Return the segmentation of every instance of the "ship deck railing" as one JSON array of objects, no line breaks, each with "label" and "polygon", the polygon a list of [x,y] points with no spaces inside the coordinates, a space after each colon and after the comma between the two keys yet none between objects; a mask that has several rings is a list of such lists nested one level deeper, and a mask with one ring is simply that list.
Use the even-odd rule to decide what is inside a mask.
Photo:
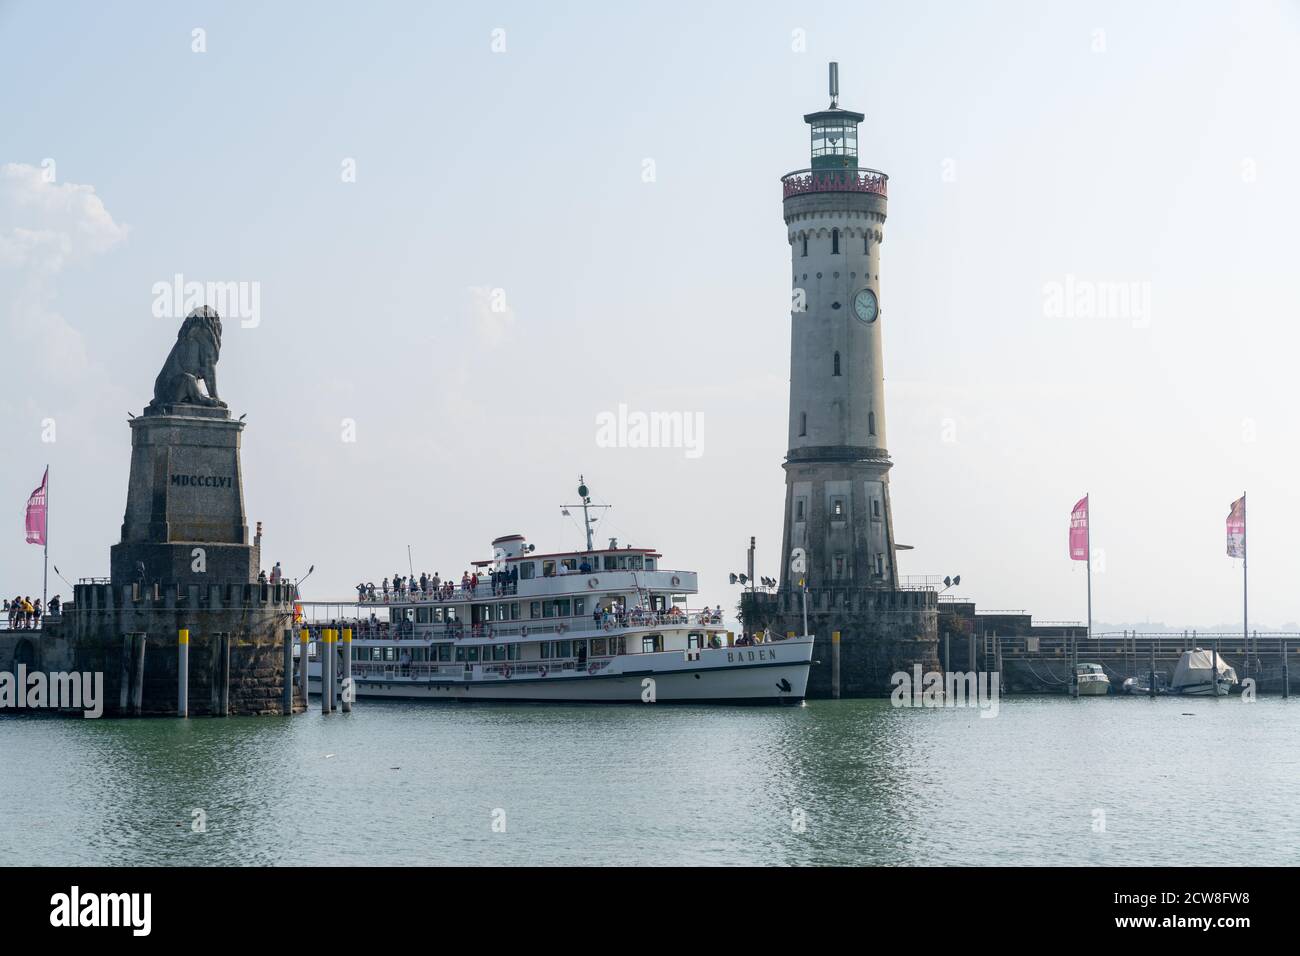
[{"label": "ship deck railing", "polygon": [[[380,606],[412,604],[444,604],[514,596],[518,596],[518,582],[494,586],[489,579],[482,578],[476,588],[466,588],[458,584],[449,590],[431,588],[426,590],[410,587],[384,590],[376,585],[373,596],[368,592],[358,595],[357,606]],[[564,574],[539,575],[523,581],[549,580],[556,578],[569,578],[598,577],[602,574],[624,572],[680,575],[688,572],[676,571],[664,568],[646,569],[617,568],[608,570],[578,571],[569,571]],[[339,602],[303,602],[336,604]],[[548,595],[537,595],[542,600]],[[600,592],[599,587],[591,592]]]},{"label": "ship deck railing", "polygon": [[403,621],[370,623],[363,620],[351,621],[312,622],[306,625],[314,641],[321,628],[351,627],[353,640],[361,641],[487,640],[506,637],[553,637],[561,640],[566,636],[624,635],[631,631],[662,628],[702,628],[720,630],[724,628],[723,617],[718,613],[698,611],[679,614],[631,615],[623,620],[597,623],[591,619],[543,619],[468,626],[454,623],[417,624]]}]

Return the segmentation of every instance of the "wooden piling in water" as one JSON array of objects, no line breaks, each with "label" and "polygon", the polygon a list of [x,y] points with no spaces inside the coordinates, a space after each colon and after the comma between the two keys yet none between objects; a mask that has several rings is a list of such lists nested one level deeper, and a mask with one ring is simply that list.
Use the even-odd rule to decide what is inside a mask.
[{"label": "wooden piling in water", "polygon": [[833,631],[831,635],[831,699],[839,699],[841,695],[840,672],[840,656],[841,652],[840,643],[841,635],[839,631]]},{"label": "wooden piling in water", "polygon": [[320,663],[321,706],[323,715],[331,714],[333,707],[333,663],[332,654],[333,630],[327,628],[320,631],[321,639],[318,643],[318,656]]},{"label": "wooden piling in water", "polygon": [[125,715],[127,710],[130,699],[131,665],[132,657],[133,635],[129,633],[124,635],[121,655],[120,678],[119,713]]},{"label": "wooden piling in water", "polygon": [[177,716],[183,718],[188,718],[188,683],[189,661],[189,629],[179,629],[177,650],[178,656],[178,693]]},{"label": "wooden piling in water", "polygon": [[293,691],[294,683],[293,660],[293,629],[287,628],[283,630],[282,703],[282,714],[291,716],[293,712]]},{"label": "wooden piling in water", "polygon": [[136,635],[135,648],[134,677],[132,687],[132,712],[134,716],[142,715],[143,699],[143,682],[145,670],[145,655],[147,644],[147,635],[142,633]]},{"label": "wooden piling in water", "polygon": [[221,642],[219,652],[219,661],[221,674],[219,688],[219,714],[224,717],[230,715],[229,700],[230,686],[231,636],[228,632],[221,635]]},{"label": "wooden piling in water", "polygon": [[354,697],[352,681],[352,628],[343,628],[342,634],[343,677],[342,694],[342,711],[347,714],[352,711],[352,697]]}]

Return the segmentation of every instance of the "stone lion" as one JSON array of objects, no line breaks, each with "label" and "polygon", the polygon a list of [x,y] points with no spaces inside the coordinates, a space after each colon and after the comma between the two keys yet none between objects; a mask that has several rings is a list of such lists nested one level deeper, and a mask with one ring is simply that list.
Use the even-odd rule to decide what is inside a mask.
[{"label": "stone lion", "polygon": [[[206,305],[193,310],[184,321],[178,333],[177,339],[156,379],[151,407],[164,405],[181,404],[226,407],[226,402],[219,400],[215,371],[220,351],[222,327],[217,311]],[[198,387],[201,380],[205,384],[206,394]]]}]

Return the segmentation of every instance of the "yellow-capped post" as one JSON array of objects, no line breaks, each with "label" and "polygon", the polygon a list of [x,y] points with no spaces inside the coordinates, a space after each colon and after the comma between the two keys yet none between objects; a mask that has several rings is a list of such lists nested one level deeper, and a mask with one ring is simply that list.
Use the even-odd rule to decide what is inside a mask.
[{"label": "yellow-capped post", "polygon": [[188,681],[189,659],[189,629],[178,629],[178,699],[177,716],[185,719],[188,715]]}]

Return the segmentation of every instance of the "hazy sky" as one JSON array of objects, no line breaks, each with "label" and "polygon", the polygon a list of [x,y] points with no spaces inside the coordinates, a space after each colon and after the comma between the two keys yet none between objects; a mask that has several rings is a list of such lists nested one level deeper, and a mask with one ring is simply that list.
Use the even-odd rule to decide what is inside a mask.
[{"label": "hazy sky", "polygon": [[[839,60],[843,106],[865,112],[860,161],[891,176],[881,280],[894,516],[903,574],[962,574],[962,592],[986,608],[1026,608],[1043,620],[1084,617],[1084,568],[1066,559],[1068,509],[1086,491],[1093,493],[1096,618],[1195,625],[1240,620],[1241,567],[1224,553],[1224,522],[1231,500],[1249,490],[1252,620],[1264,627],[1297,620],[1300,440],[1296,409],[1296,216],[1300,208],[1300,8],[1294,3],[953,3],[337,4],[0,3],[0,312],[6,357],[0,403],[8,532],[0,536],[0,592],[40,593],[40,548],[23,543],[23,503],[51,463],[51,556],[68,578],[105,574],[124,510],[130,439],[126,416],[144,406],[179,319],[153,315],[160,281],[238,282],[258,292],[257,324],[226,318],[220,393],[248,422],[242,454],[249,522],[265,521],[264,558],[295,577],[316,564],[307,596],[326,598],[407,567],[458,574],[500,534],[521,531],[544,552],[581,543],[580,525],[560,514],[583,472],[598,500],[614,504],[599,535],[664,551],[664,567],[699,569],[703,601],[732,608],[750,534],[757,536],[760,574],[778,573],[788,390],[789,258],[778,177],[809,162],[804,113],[826,105],[826,61]],[[596,419],[619,408],[702,416],[699,449],[599,447]]]}]

